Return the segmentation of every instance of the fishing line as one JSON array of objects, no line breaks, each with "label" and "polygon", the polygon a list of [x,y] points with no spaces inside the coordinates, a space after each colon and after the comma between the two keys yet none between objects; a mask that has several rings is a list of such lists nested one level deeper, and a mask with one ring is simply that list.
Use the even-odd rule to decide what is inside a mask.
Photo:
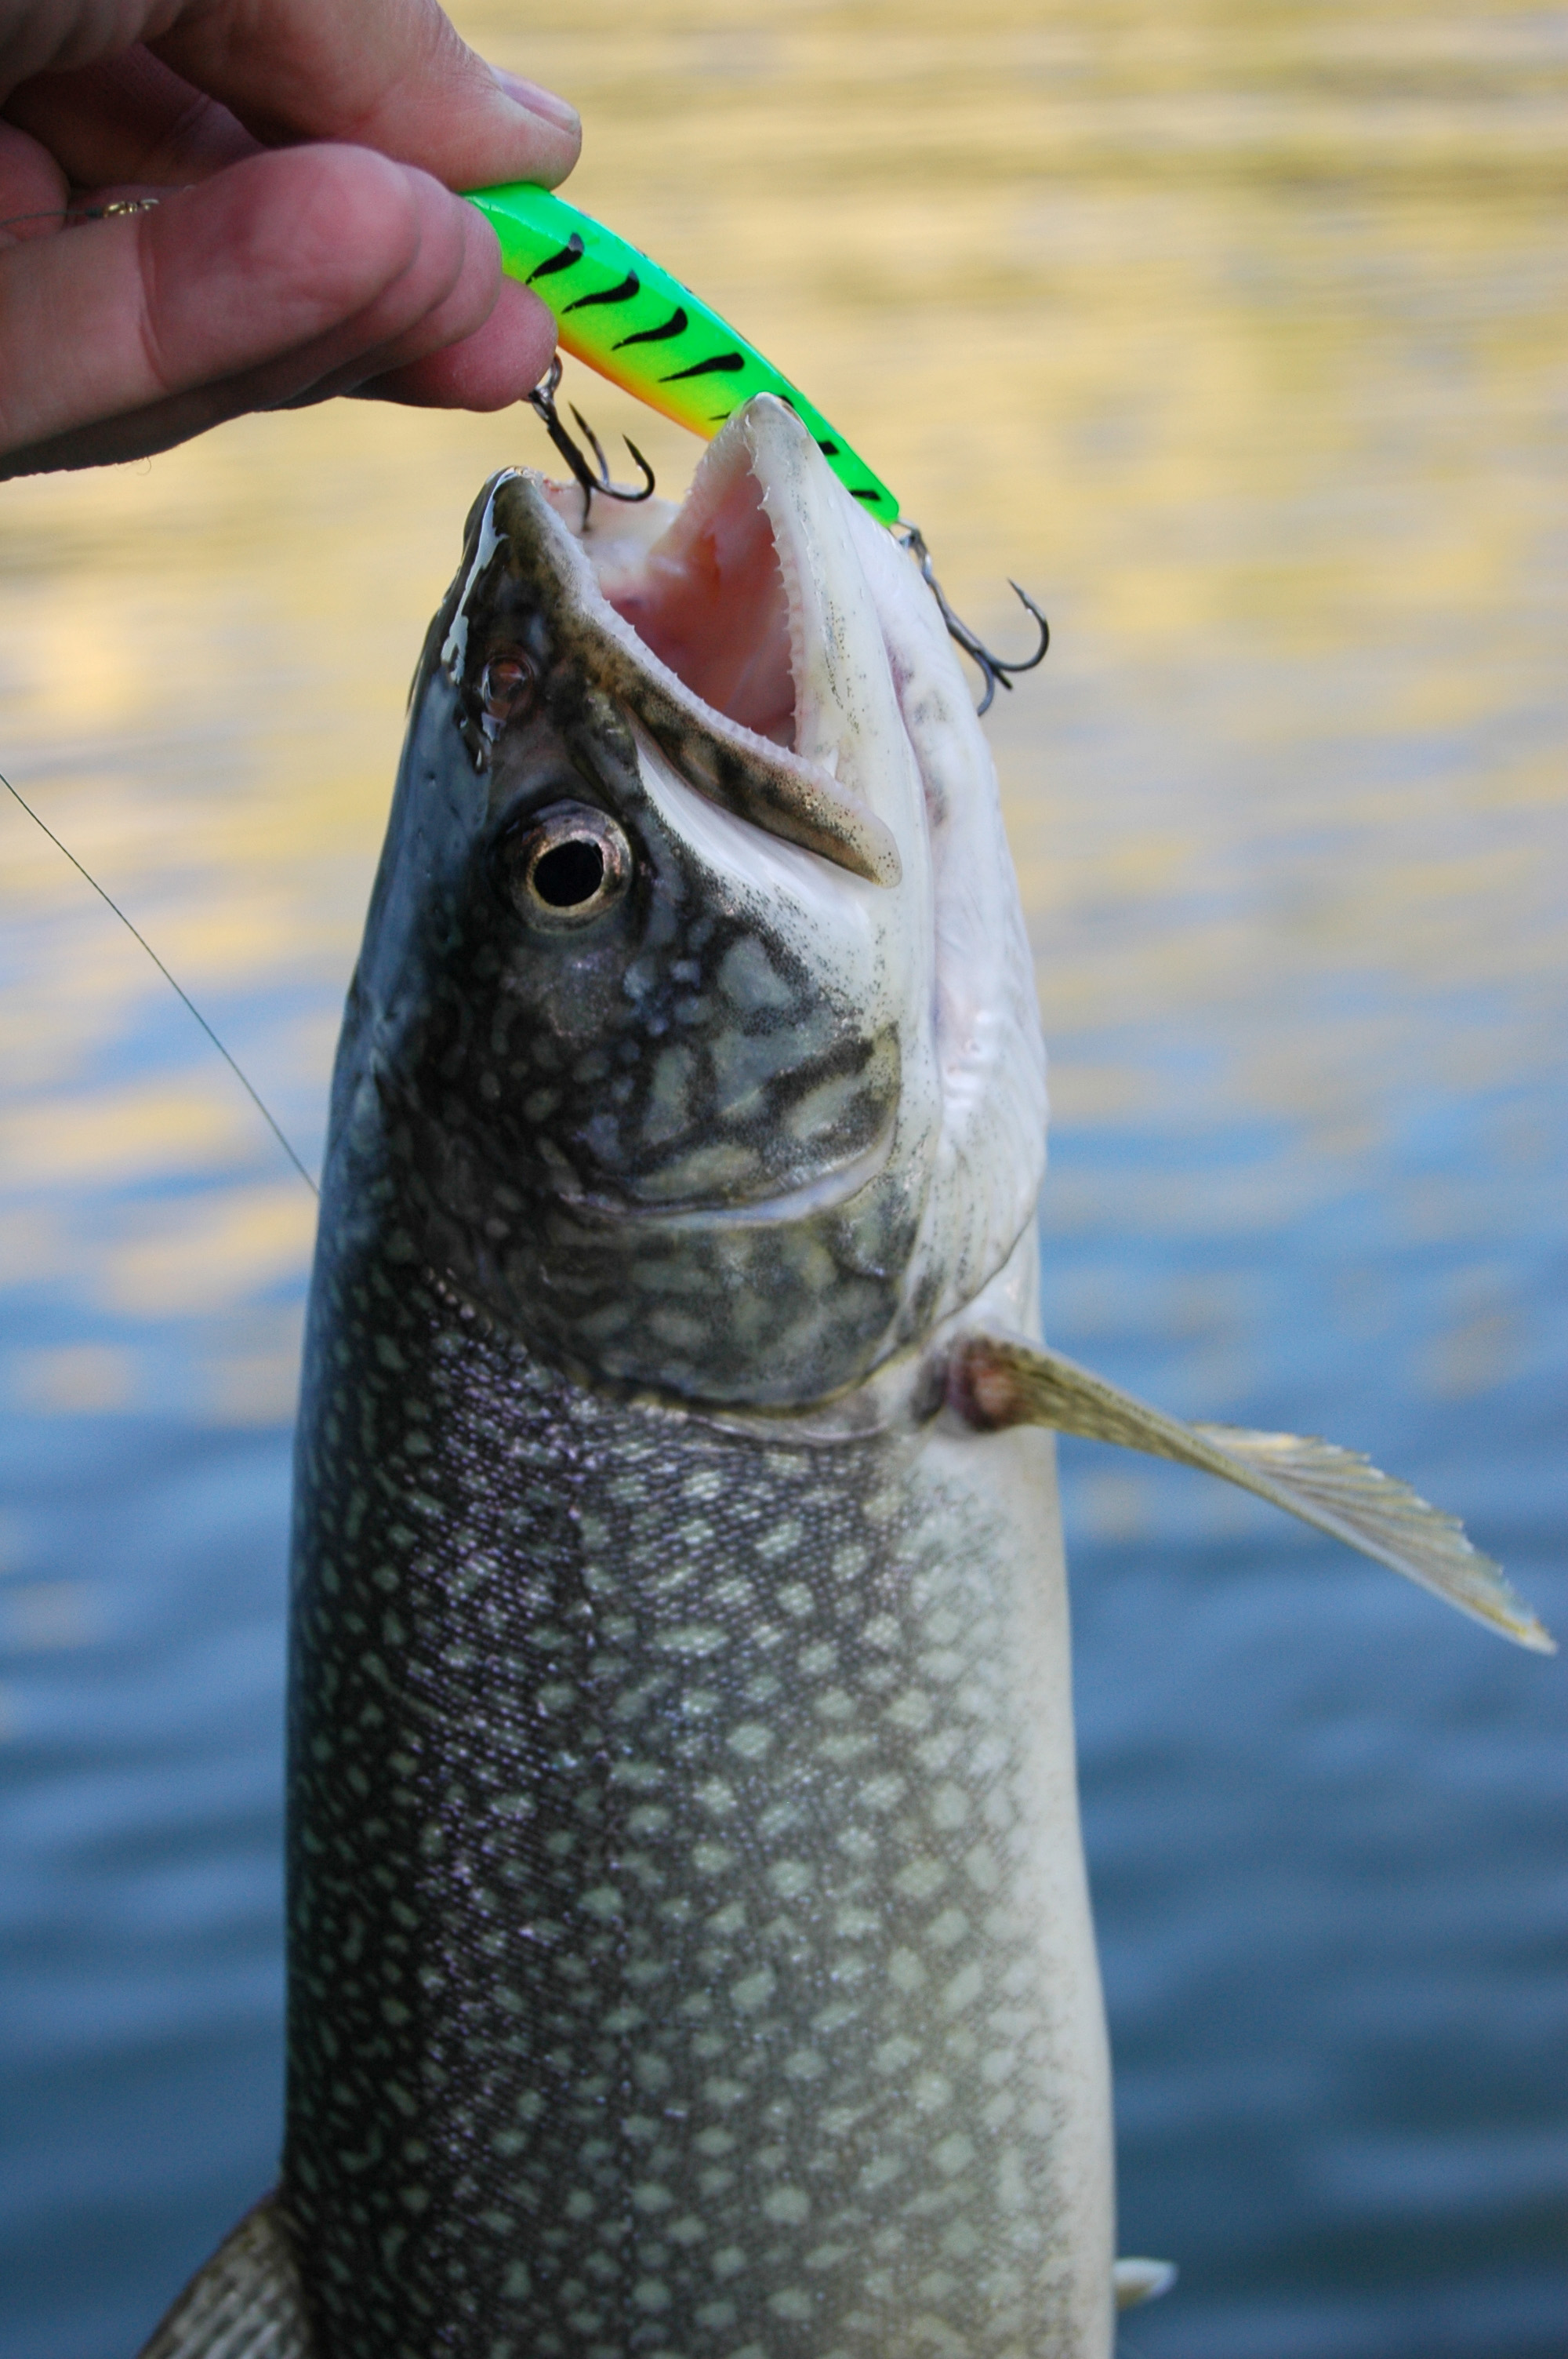
[{"label": "fishing line", "polygon": [[71,225],[82,223],[137,215],[158,207],[160,199],[152,195],[138,198],[113,200],[103,204],[35,211],[0,220],[0,234],[23,224],[47,221],[62,222]]},{"label": "fishing line", "polygon": [[124,926],[150,959],[233,1073],[273,1133],[287,1157],[313,1195],[319,1196],[318,1184],[258,1093],[221,1038],[132,920],[37,812],[4,773],[0,773],[0,783]]}]

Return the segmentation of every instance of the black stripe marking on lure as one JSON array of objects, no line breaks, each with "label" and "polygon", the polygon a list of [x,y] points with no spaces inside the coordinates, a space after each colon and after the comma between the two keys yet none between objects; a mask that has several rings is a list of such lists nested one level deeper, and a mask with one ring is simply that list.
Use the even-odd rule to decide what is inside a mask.
[{"label": "black stripe marking on lure", "polygon": [[579,234],[573,232],[567,245],[539,264],[529,275],[526,283],[531,285],[536,279],[573,266],[583,257],[584,243]]},{"label": "black stripe marking on lure", "polygon": [[854,497],[864,502],[875,503],[882,496],[875,488],[849,487]]},{"label": "black stripe marking on lure", "polygon": [[676,306],[669,321],[662,325],[637,332],[617,341],[611,349],[618,351],[633,345],[670,339],[685,333],[689,325],[688,314],[683,307]]},{"label": "black stripe marking on lure", "polygon": [[746,366],[745,357],[737,351],[715,355],[659,379],[660,384],[667,384],[696,377],[716,372],[739,372]]},{"label": "black stripe marking on lure", "polygon": [[829,440],[819,439],[817,446],[822,454],[831,459],[839,455],[839,445]]},{"label": "black stripe marking on lure", "polygon": [[640,281],[635,272],[630,272],[622,281],[613,288],[584,295],[565,307],[567,312],[595,305],[617,305],[633,299],[641,290]]}]

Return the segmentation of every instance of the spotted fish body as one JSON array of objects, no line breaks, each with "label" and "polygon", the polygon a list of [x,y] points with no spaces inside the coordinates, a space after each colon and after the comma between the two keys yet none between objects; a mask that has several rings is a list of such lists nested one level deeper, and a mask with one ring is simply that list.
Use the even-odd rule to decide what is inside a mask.
[{"label": "spotted fish body", "polygon": [[[852,506],[790,410],[765,400],[737,418],[678,517],[639,526],[654,547],[582,549],[571,501],[520,473],[486,493],[416,682],[408,747],[340,1058],[299,1432],[291,1738],[289,2099],[283,2200],[323,2357],[814,2359],[918,2350],[989,2359],[1105,2359],[1112,2300],[1108,2106],[1102,2017],[1077,1832],[1062,1561],[1050,1436],[977,1436],[945,1411],[934,1353],[979,1302],[1014,1330],[1033,1318],[1032,1217],[1043,1148],[1042,1062],[1027,955],[988,760],[940,621],[914,568]],[[718,568],[726,640],[754,601],[758,657],[723,706],[675,591]],[[611,828],[630,864],[587,909],[539,898],[540,844],[604,844]]]},{"label": "spotted fish body", "polygon": [[899,501],[798,388],[688,288],[593,217],[540,187],[517,182],[470,192],[470,199],[496,229],[505,272],[528,286],[550,309],[564,349],[687,429],[710,440],[743,402],[759,392],[771,392],[793,407],[852,496],[884,525],[898,521]]},{"label": "spotted fish body", "polygon": [[566,1384],[519,1345],[386,1260],[384,1236],[340,1265],[346,1360],[319,1396],[341,1442],[316,1451],[306,1506],[320,1537],[301,1568],[289,2132],[285,2183],[323,2351],[334,2354],[699,2354],[1105,2353],[1111,2286],[1104,2054],[1075,1828],[1065,1623],[1048,1437],[1009,1437],[987,1453],[923,1429],[906,1400],[875,1437],[755,1438]]}]

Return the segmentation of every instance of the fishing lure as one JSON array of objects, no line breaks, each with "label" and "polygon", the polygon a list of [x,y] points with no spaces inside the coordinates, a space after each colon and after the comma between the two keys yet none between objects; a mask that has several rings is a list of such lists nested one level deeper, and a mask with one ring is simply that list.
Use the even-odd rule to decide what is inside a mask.
[{"label": "fishing lure", "polygon": [[[916,560],[951,635],[985,676],[982,713],[1000,686],[1042,662],[1049,646],[1049,626],[1036,604],[1016,582],[1010,584],[1039,627],[1039,646],[1026,659],[1012,662],[997,657],[953,611],[935,579],[926,545],[917,527],[901,516],[898,498],[801,391],[719,315],[652,259],[587,213],[538,186],[518,181],[468,192],[468,200],[492,223],[500,242],[503,270],[540,297],[556,320],[559,342],[567,352],[686,429],[711,440],[736,409],[759,392],[773,393],[799,416],[835,473],[870,515],[897,532]],[[652,474],[634,445],[629,445],[647,481],[643,492],[622,490],[611,484],[596,441],[600,476],[593,479],[555,417],[557,372],[534,403],[588,497],[594,489],[622,498],[642,498],[652,489]]]},{"label": "fishing lure", "polygon": [[892,527],[899,519],[899,501],[798,388],[710,308],[649,257],[578,208],[539,187],[515,182],[470,192],[468,200],[491,222],[500,241],[504,272],[529,287],[553,313],[564,349],[650,407],[706,440],[713,438],[735,409],[758,392],[773,392],[798,413],[839,480],[881,522]]}]

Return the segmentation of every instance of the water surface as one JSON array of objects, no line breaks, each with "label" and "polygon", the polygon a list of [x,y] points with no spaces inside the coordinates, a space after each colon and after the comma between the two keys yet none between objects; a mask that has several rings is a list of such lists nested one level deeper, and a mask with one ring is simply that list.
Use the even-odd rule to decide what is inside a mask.
[{"label": "water surface", "polygon": [[[958,605],[1003,636],[1012,572],[1046,603],[1056,646],[994,721],[1054,1062],[1052,1169],[1044,1207],[1049,1328],[1063,1348],[1181,1413],[1321,1431],[1360,1446],[1458,1513],[1559,1631],[1568,1629],[1564,1565],[1565,506],[1568,17],[1437,0],[1336,5],[719,5],[460,10],[491,53],[568,90],[589,125],[575,193],[697,286],[809,388],[920,516]],[[313,1206],[243,1098],[136,948],[16,810],[0,810],[0,1773],[6,1778],[0,2321],[16,2359],[120,2359],[273,2169],[279,2097],[279,1729],[287,1439]],[[1141,2359],[1561,2359],[1568,2317],[1568,1675],[1495,1642],[1392,1576],[1173,1469],[1066,1445],[1086,1815],[1116,2052],[1124,2247],[1175,2256],[1182,2288],[1122,2334]],[[146,931],[314,1161],[333,1036],[395,769],[406,679],[481,476],[545,447],[532,422],[337,408],[243,423],[153,464],[0,492],[0,738],[8,772]],[[693,446],[608,392],[577,386],[600,429],[630,425],[674,488]]]}]

